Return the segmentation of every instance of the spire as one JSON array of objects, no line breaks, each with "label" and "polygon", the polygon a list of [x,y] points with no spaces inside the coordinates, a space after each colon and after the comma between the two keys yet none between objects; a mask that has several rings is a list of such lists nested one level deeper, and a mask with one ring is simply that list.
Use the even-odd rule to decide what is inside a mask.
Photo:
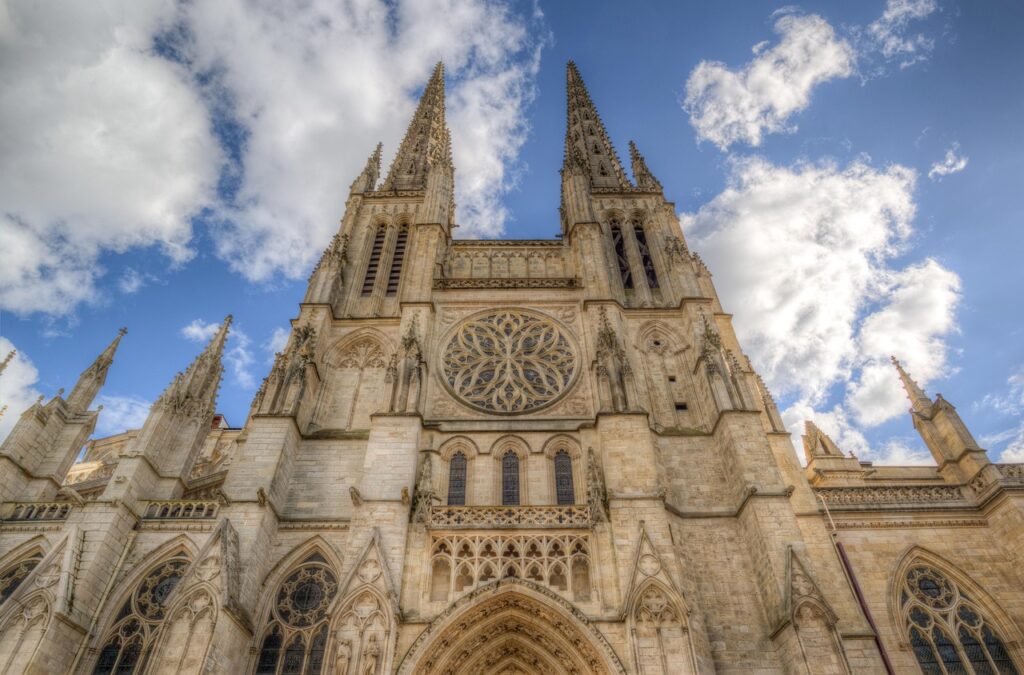
[{"label": "spire", "polygon": [[115,338],[87,369],[82,373],[67,400],[67,404],[72,410],[85,411],[89,407],[103,385],[117,349],[123,336],[127,333],[127,329],[122,327]]},{"label": "spire", "polygon": [[821,430],[812,422],[812,421],[808,420],[805,423],[805,432],[802,437],[805,455],[808,462],[812,461],[816,457],[826,456],[843,457],[842,453],[838,447],[830,437]]},{"label": "spire", "polygon": [[382,150],[382,143],[378,142],[374,152],[368,157],[367,162],[362,172],[355,180],[350,187],[350,192],[355,193],[369,192],[374,190],[379,179]]},{"label": "spire", "polygon": [[635,143],[631,140],[629,143],[629,147],[631,162],[631,169],[636,186],[641,189],[662,192],[663,188],[659,181],[654,177],[647,166],[644,158],[638,150]]},{"label": "spire", "polygon": [[920,413],[926,413],[930,411],[932,406],[932,401],[905,370],[895,356],[891,356],[891,361],[897,370],[908,397],[912,404],[912,411]]},{"label": "spire", "polygon": [[229,314],[206,347],[183,373],[178,373],[175,378],[154,404],[154,409],[166,409],[176,412],[182,412],[189,416],[197,415],[205,417],[213,414],[216,396],[223,370],[222,358],[227,337],[233,317]]},{"label": "spire", "polygon": [[0,364],[0,375],[6,370],[6,368],[16,354],[16,350],[11,350],[3,360]]},{"label": "spire", "polygon": [[565,146],[564,170],[581,170],[589,175],[591,187],[628,189],[630,185],[625,176],[623,169],[574,61],[569,61],[567,67],[567,124]]},{"label": "spire", "polygon": [[390,169],[382,190],[425,190],[427,175],[432,167],[443,165],[452,167],[450,134],[445,121],[444,65],[438,62],[421,98],[415,113]]}]

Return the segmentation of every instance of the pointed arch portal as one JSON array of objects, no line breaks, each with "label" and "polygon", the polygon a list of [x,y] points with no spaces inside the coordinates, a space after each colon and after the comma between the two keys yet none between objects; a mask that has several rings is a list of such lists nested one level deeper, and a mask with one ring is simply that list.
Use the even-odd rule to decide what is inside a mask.
[{"label": "pointed arch portal", "polygon": [[458,600],[429,625],[412,646],[398,669],[399,675],[492,675],[516,675],[529,673],[588,674],[620,674],[625,672],[619,659],[600,632],[573,606],[555,594],[527,581],[518,579],[503,579],[482,587]]}]

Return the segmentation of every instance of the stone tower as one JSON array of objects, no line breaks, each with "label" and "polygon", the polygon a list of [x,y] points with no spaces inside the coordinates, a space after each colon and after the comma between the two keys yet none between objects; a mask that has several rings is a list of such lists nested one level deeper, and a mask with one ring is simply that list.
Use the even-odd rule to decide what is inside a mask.
[{"label": "stone tower", "polygon": [[141,429],[89,442],[83,460],[70,466],[96,419],[87,409],[111,364],[116,339],[69,396],[28,410],[0,451],[0,673],[514,674],[537,673],[684,673],[1021,672],[1023,467],[991,464],[949,402],[929,399],[897,363],[912,402],[914,424],[936,457],[936,467],[875,467],[850,457],[811,422],[804,437],[806,467],[799,464],[772,397],[745,357],[704,264],[684,241],[675,207],[634,142],[628,176],[576,66],[570,62],[558,240],[455,240],[454,174],[441,64],[435,68],[386,177],[379,144],[350,188],[339,230],[312,272],[288,341],[256,394],[244,426],[232,429],[214,410],[230,316],[206,348],[167,388]]}]

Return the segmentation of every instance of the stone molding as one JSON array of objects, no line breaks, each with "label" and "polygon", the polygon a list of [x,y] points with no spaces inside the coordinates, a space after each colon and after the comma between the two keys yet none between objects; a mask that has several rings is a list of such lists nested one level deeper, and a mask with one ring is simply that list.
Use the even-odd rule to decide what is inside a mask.
[{"label": "stone molding", "polygon": [[567,505],[563,506],[431,506],[427,520],[427,525],[429,529],[516,528],[555,528],[576,529],[589,528],[591,524],[591,514],[589,505]]}]

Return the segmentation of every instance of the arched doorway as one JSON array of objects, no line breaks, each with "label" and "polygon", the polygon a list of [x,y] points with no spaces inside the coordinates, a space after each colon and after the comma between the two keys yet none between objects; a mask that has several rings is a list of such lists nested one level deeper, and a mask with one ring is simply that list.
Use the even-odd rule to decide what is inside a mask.
[{"label": "arched doorway", "polygon": [[398,669],[399,675],[525,675],[529,673],[618,675],[625,672],[618,657],[598,630],[575,608],[556,594],[530,582],[518,579],[503,579],[481,587],[458,600],[433,621],[412,645]]}]

